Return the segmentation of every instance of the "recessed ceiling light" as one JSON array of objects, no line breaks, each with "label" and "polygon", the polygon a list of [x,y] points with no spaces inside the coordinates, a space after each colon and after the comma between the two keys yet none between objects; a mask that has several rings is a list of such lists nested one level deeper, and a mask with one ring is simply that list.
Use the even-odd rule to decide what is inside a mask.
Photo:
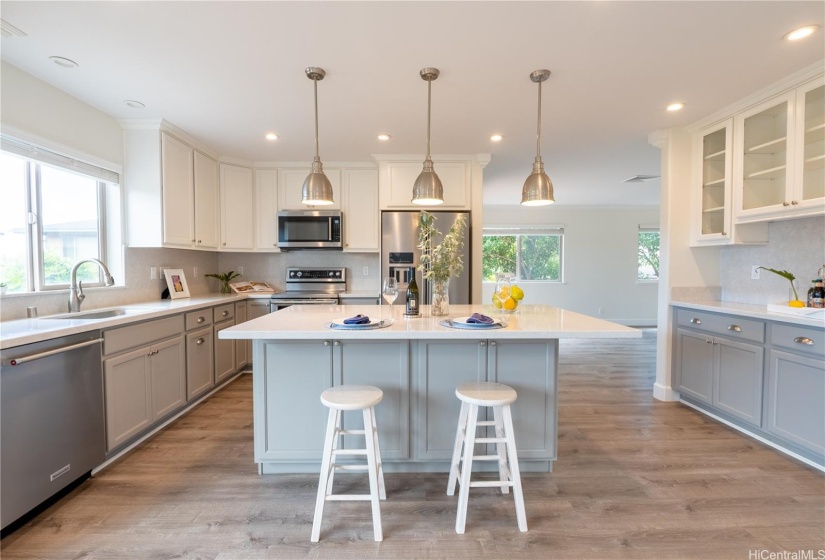
[{"label": "recessed ceiling light", "polygon": [[790,32],[784,36],[785,40],[794,41],[802,39],[811,35],[817,30],[819,29],[819,25],[811,25],[796,29]]},{"label": "recessed ceiling light", "polygon": [[500,134],[495,134],[489,137],[492,142],[498,142],[502,140],[503,136]]},{"label": "recessed ceiling light", "polygon": [[391,137],[390,135],[386,134],[380,134],[376,137],[381,141],[388,141]]},{"label": "recessed ceiling light", "polygon": [[270,132],[265,135],[265,138],[270,141],[274,141],[278,139],[278,135],[275,134]]},{"label": "recessed ceiling light", "polygon": [[73,68],[78,67],[78,63],[74,61],[64,57],[56,56],[52,56],[48,58],[54,63],[62,67],[69,68]]},{"label": "recessed ceiling light", "polygon": [[667,111],[672,112],[678,111],[684,108],[684,104],[680,102],[676,102],[668,105],[666,109]]},{"label": "recessed ceiling light", "polygon": [[129,107],[137,109],[141,109],[145,107],[145,104],[141,102],[134,100],[126,100],[125,103]]}]

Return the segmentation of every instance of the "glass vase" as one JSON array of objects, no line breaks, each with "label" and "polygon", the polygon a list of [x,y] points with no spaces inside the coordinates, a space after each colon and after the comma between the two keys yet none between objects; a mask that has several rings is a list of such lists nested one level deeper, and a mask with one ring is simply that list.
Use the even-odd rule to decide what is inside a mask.
[{"label": "glass vase", "polygon": [[445,280],[431,280],[431,314],[434,316],[445,316],[449,315],[449,278]]}]

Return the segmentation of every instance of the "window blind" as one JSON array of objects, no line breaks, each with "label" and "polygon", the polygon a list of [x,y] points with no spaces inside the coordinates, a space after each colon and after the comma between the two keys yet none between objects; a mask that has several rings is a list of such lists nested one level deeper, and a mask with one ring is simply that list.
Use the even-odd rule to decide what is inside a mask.
[{"label": "window blind", "polygon": [[4,151],[67,170],[93,177],[99,180],[116,184],[120,184],[120,177],[118,173],[89,163],[74,159],[69,157],[9,136],[5,134],[0,134],[0,148]]}]

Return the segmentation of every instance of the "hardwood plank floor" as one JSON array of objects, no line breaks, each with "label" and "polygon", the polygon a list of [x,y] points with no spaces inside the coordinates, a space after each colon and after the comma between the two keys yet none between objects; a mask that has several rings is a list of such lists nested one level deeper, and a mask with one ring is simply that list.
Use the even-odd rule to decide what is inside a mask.
[{"label": "hardwood plank floor", "polygon": [[[252,457],[251,375],[242,377],[103,473],[92,479],[0,543],[2,559],[103,558],[195,558],[240,559],[285,558],[353,559],[372,558],[641,559],[645,558],[762,559],[770,556],[749,556],[749,551],[772,553],[825,550],[825,478],[817,472],[679,404],[659,402],[651,397],[655,366],[655,333],[649,329],[642,340],[562,341],[560,353],[559,457],[551,474],[523,474],[529,532],[518,532],[512,498],[491,489],[472,489],[465,536],[454,533],[457,498],[446,496],[446,474],[386,475],[388,500],[381,505],[385,541],[374,543],[368,502],[332,502],[327,505],[320,543],[309,542],[317,482],[317,475],[258,475]],[[335,489],[367,491],[360,477],[338,476]]]}]

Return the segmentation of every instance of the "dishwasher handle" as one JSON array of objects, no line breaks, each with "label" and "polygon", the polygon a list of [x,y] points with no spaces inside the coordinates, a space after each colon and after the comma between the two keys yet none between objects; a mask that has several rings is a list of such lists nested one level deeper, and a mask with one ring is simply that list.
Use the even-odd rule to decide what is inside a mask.
[{"label": "dishwasher handle", "polygon": [[8,364],[12,366],[16,366],[36,360],[69,351],[101,343],[103,342],[103,338],[98,338],[92,340],[44,352],[32,354],[27,356],[23,356],[9,360]]}]

